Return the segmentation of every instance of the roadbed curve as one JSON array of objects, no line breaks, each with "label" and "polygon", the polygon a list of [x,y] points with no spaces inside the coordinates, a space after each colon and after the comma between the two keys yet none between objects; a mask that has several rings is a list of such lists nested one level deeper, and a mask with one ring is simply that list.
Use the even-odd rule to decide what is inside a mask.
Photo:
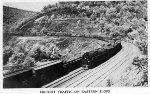
[{"label": "roadbed curve", "polygon": [[78,76],[73,79],[75,80],[69,81],[69,82],[65,84],[60,86],[61,87],[69,88],[82,87],[94,87],[108,76],[112,73],[117,70],[117,71],[121,68],[122,70],[122,66],[124,66],[125,64],[125,66],[129,64],[129,62],[131,62],[136,55],[137,50],[135,50],[135,46],[131,45],[133,44],[127,43],[122,42],[123,48],[116,56],[107,61],[103,64],[91,70],[88,70],[88,71],[84,73],[79,77]]},{"label": "roadbed curve", "polygon": [[[102,64],[93,69],[90,69],[86,71],[79,72],[79,75],[76,74],[76,76],[69,76],[72,75],[76,72],[76,70],[70,73],[64,77],[61,78],[55,81],[54,81],[52,85],[49,84],[44,87],[49,88],[67,88],[90,87],[95,87],[99,84],[111,74],[114,74],[112,73],[117,72],[125,68],[133,59],[136,55],[138,51],[137,50],[132,44],[128,43],[122,42],[122,46],[123,46],[122,50],[119,52],[114,56],[113,57]],[[71,79],[67,79],[67,77],[72,77]],[[61,80],[63,81],[58,81]],[[124,65],[125,67],[123,67]]]}]

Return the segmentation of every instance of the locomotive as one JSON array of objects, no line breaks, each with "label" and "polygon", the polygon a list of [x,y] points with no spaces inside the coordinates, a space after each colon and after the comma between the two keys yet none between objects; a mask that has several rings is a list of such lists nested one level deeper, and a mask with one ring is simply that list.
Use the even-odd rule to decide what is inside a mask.
[{"label": "locomotive", "polygon": [[122,48],[121,42],[118,43],[113,45],[109,44],[101,48],[96,49],[89,52],[86,52],[85,55],[84,53],[82,57],[82,61],[81,65],[85,70],[93,68],[99,65],[109,59],[116,54],[118,53],[116,52],[119,52]]}]

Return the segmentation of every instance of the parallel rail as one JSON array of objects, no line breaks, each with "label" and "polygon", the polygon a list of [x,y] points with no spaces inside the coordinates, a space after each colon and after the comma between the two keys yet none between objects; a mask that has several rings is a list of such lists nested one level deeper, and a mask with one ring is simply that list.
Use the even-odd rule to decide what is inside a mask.
[{"label": "parallel rail", "polygon": [[[137,55],[136,51],[132,51],[133,48],[134,50],[133,46],[130,45],[132,44],[125,44],[124,42],[123,47],[123,49],[117,54],[110,59],[104,63],[93,69],[89,70],[84,70],[80,69],[80,68],[72,72],[67,75],[56,80],[46,85],[42,86],[42,88],[56,88],[63,87],[67,88],[70,87],[68,88],[83,87],[94,87],[96,86],[112,73],[118,69],[118,68],[124,66],[122,65],[127,65],[129,64],[125,62],[133,61],[131,60],[133,59],[135,55]],[[120,57],[121,56],[123,57]],[[121,63],[118,63],[119,62]]]},{"label": "parallel rail", "polygon": [[[104,77],[104,75],[108,75],[106,74],[111,71],[111,70],[116,68],[118,66],[123,63],[124,59],[119,57],[118,55],[118,57],[110,61],[109,60],[109,64],[98,68],[99,69],[96,69],[91,73],[88,75],[87,74],[85,78],[85,76],[79,79],[75,82],[73,82],[70,84],[64,87],[87,87],[92,84],[96,82],[95,81],[99,78]],[[123,56],[125,57],[123,58],[125,58],[130,55],[128,54],[127,54]],[[120,62],[123,62],[121,63],[116,62],[119,61],[120,59]]]}]

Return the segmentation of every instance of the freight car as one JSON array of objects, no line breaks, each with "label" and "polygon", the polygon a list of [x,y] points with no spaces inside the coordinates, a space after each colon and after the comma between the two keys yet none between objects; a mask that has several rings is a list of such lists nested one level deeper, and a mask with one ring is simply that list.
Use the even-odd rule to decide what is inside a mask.
[{"label": "freight car", "polygon": [[122,49],[121,43],[119,43],[112,45],[108,44],[108,45],[101,48],[99,48],[95,50],[85,53],[82,57],[82,61],[81,66],[85,69],[90,69],[95,67],[99,65],[109,59]]}]

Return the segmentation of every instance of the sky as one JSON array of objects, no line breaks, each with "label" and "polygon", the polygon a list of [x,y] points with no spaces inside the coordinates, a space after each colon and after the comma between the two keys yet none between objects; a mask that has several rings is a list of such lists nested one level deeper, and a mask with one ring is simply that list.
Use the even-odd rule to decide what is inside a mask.
[{"label": "sky", "polygon": [[55,1],[52,1],[48,2],[4,2],[3,5],[12,7],[25,10],[34,11],[38,12],[42,10],[43,7],[49,5],[50,4],[54,4],[57,2]]}]

